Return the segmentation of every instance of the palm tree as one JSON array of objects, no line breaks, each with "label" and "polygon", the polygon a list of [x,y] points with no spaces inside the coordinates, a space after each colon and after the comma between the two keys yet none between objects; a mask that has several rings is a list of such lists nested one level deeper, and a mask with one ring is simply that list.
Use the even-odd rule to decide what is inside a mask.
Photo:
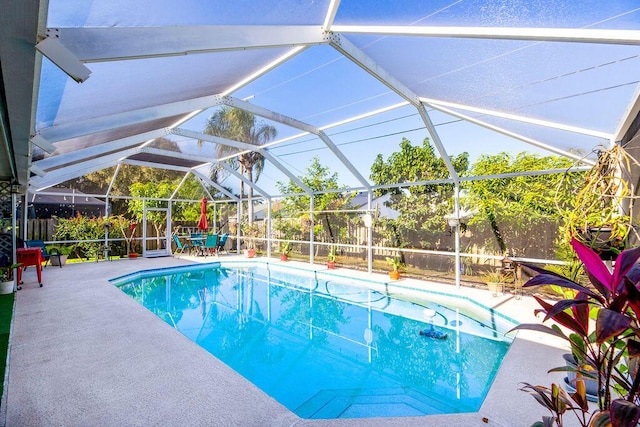
[{"label": "palm tree", "polygon": [[[237,108],[229,108],[223,107],[215,112],[208,120],[204,130],[205,134],[222,137],[257,146],[263,145],[275,138],[277,131],[275,127],[264,123],[258,122],[253,114]],[[259,152],[252,151],[241,154],[227,161],[251,182],[257,182],[264,167],[264,157]],[[218,144],[216,149],[218,158],[224,157],[238,153],[240,149]],[[253,207],[252,203],[253,189],[250,185],[247,191],[248,211],[247,209],[249,225],[253,222]],[[244,199],[244,183],[240,181],[240,198]],[[211,173],[216,175],[220,172],[215,170]]]}]

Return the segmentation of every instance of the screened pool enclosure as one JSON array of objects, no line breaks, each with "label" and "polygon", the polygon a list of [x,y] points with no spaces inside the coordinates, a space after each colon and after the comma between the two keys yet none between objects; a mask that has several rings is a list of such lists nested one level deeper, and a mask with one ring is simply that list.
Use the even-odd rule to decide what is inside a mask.
[{"label": "screened pool enclosure", "polygon": [[[481,195],[507,189],[513,197],[497,198],[496,204],[526,203],[517,190],[537,182],[531,177],[554,177],[593,166],[597,150],[621,144],[633,155],[640,140],[640,8],[636,1],[497,1],[467,0],[386,2],[345,0],[254,2],[219,1],[157,2],[30,0],[4,4],[0,28],[3,83],[1,177],[6,183],[6,225],[26,224],[26,208],[17,219],[15,205],[28,206],[29,199],[56,186],[72,188],[87,174],[108,170],[102,187],[86,196],[101,198],[109,207],[117,200],[144,200],[144,210],[164,211],[159,247],[169,251],[177,225],[172,218],[179,204],[197,205],[203,196],[209,201],[210,231],[231,233],[235,250],[253,242],[269,257],[287,241],[302,259],[318,262],[336,245],[342,258],[371,271],[377,262],[400,252],[408,265],[454,275],[455,281],[501,259],[506,253],[519,259],[553,260],[558,222],[517,222],[487,217]],[[144,167],[171,171],[175,187],[164,196],[149,197],[117,189],[124,171]],[[256,119],[252,134],[214,132],[216,113],[240,110]],[[539,158],[553,156],[549,162],[522,162],[518,167],[494,172],[478,161],[502,158],[509,164],[522,153]],[[540,211],[558,210],[550,199],[540,197]],[[393,173],[397,158],[404,158],[402,173]],[[638,168],[633,164],[630,182],[638,182]],[[513,217],[534,218],[526,209]],[[20,227],[17,237],[26,237],[26,227]],[[256,131],[270,127],[268,138]],[[488,182],[482,193],[478,182]]]}]

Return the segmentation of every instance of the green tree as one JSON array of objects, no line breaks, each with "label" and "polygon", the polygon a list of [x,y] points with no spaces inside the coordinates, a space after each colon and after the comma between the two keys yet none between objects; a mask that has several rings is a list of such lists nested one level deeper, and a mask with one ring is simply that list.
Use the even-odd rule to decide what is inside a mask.
[{"label": "green tree", "polygon": [[[227,108],[223,107],[211,115],[205,126],[204,133],[246,143],[257,146],[263,145],[274,139],[277,134],[277,129],[273,126],[257,121],[253,114],[236,108]],[[251,182],[257,182],[264,167],[265,161],[263,155],[256,151],[244,152],[228,162]],[[217,144],[217,157],[221,158],[238,153],[239,149],[223,145]],[[250,185],[247,191],[248,215],[249,224],[253,223],[253,189]],[[217,181],[219,170],[213,169],[211,174],[213,179]],[[240,181],[240,196],[244,200],[244,183]]]},{"label": "green tree", "polygon": [[[561,174],[529,175],[501,178],[477,180],[464,184],[468,191],[464,199],[464,206],[472,206],[479,212],[469,223],[481,228],[483,222],[488,224],[500,251],[504,253],[508,251],[505,235],[514,235],[520,230],[525,230],[541,224],[560,224],[562,219],[558,204],[565,207],[569,206],[573,197],[569,191],[570,185],[559,186],[563,180],[573,180],[577,183],[581,174],[576,173],[566,175]],[[493,155],[483,155],[473,164],[470,172],[470,176],[486,176],[509,173],[539,171],[553,169],[567,169],[573,165],[573,161],[567,158],[556,156],[541,156],[523,152],[514,157],[506,152]]]},{"label": "green tree", "polygon": [[[453,184],[428,184],[409,186],[402,189],[398,188],[382,189],[375,191],[378,196],[387,193],[391,195],[387,206],[398,211],[400,216],[396,219],[381,219],[380,223],[385,225],[387,237],[391,239],[394,246],[404,246],[409,243],[427,247],[433,239],[431,233],[443,231],[446,224],[442,217],[452,211]],[[428,138],[424,139],[422,145],[412,145],[410,141],[403,138],[399,145],[400,150],[393,153],[385,160],[381,154],[377,156],[371,168],[371,180],[377,185],[396,183],[407,183],[445,179],[451,177],[443,160],[436,153]],[[468,153],[463,153],[457,156],[451,156],[451,161],[458,174],[463,174],[468,168]]]},{"label": "green tree", "polygon": [[[314,234],[327,241],[335,242],[344,232],[344,225],[346,221],[346,215],[328,212],[348,208],[351,195],[346,195],[342,192],[327,192],[313,195],[315,216]],[[294,223],[279,221],[275,227],[286,234],[294,232],[305,234],[310,231],[310,218],[309,214],[311,198],[308,194],[297,196],[287,196],[282,201],[282,209],[277,212],[276,216],[292,218]],[[328,191],[340,189],[337,172],[331,173],[330,169],[322,165],[318,157],[314,157],[306,171],[306,175],[299,177],[300,181],[313,191]],[[277,182],[277,186],[281,194],[303,193],[303,190],[294,182],[290,179],[288,183]]]},{"label": "green tree", "polygon": [[[129,200],[128,210],[138,223],[142,222],[143,218],[143,198],[146,198],[145,204],[147,208],[166,208],[168,202],[159,199],[168,199],[175,189],[175,184],[170,181],[162,181],[155,183],[151,182],[145,183],[134,183],[131,187],[131,192],[134,197],[140,197],[136,199]],[[148,210],[146,215],[147,223],[152,225],[155,230],[155,236],[157,236],[157,247],[160,247],[160,236],[163,235],[166,227],[166,214],[159,211]]]}]

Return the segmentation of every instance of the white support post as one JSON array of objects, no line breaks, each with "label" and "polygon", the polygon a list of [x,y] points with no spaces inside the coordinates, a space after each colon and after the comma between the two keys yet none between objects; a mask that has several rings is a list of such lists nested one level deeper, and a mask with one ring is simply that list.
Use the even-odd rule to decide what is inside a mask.
[{"label": "white support post", "polygon": [[266,199],[268,200],[267,215],[267,257],[271,258],[272,228],[272,216],[271,199]]},{"label": "white support post", "polygon": [[173,240],[172,235],[173,229],[172,206],[172,200],[170,199],[167,204],[167,212],[165,238],[165,255],[170,256],[172,255],[172,244]]},{"label": "white support post", "polygon": [[460,258],[460,216],[459,193],[459,183],[456,183],[454,189],[454,213],[456,220],[457,218],[455,229],[455,284],[457,289],[460,289]]},{"label": "white support post", "polygon": [[310,238],[309,252],[310,250],[309,259],[310,264],[314,264],[314,226],[315,222],[314,217],[314,196],[312,193],[310,196]]},{"label": "white support post", "polygon": [[[17,196],[12,190],[11,195],[11,213],[12,228],[13,232],[11,233],[12,237],[12,244],[13,248],[17,249],[16,233],[17,221],[16,215],[17,209]],[[22,202],[23,206],[22,213],[23,220],[22,225],[20,232],[21,234],[25,234],[26,231],[27,207],[28,192],[25,192],[24,196],[22,196]],[[12,256],[13,256],[12,261],[13,265],[17,263],[17,250],[14,250]],[[14,276],[14,285],[13,291],[17,290],[17,273]]]},{"label": "white support post", "polygon": [[216,233],[217,233],[217,207],[215,201],[213,203],[213,208],[214,213],[213,218],[213,232]]},{"label": "white support post", "polygon": [[[105,227],[105,234],[103,252],[104,259],[107,260],[109,255],[109,228]],[[110,213],[108,208],[109,204],[109,198],[108,195],[105,199],[105,213],[104,217],[106,221],[107,220],[109,219],[109,215]]]},{"label": "white support post", "polygon": [[368,273],[372,274],[373,268],[373,254],[372,249],[373,231],[373,216],[371,215],[372,209],[372,190],[368,190],[367,195],[367,214],[370,220],[368,224],[367,231],[367,247],[368,269]]},{"label": "white support post", "polygon": [[[22,225],[21,230],[19,230],[22,239],[25,243],[27,239],[28,203],[28,191],[22,197],[22,207],[23,205],[22,214]],[[17,201],[16,198],[12,198],[12,206],[14,214],[12,214],[12,218],[14,219],[14,223],[12,224],[14,231],[16,228],[15,219],[16,205]],[[13,243],[14,248],[17,247],[15,240]],[[15,231],[13,234],[15,239]]]},{"label": "white support post", "polygon": [[241,235],[241,229],[242,207],[242,198],[239,198],[237,202],[237,221],[236,242],[236,250],[237,254],[241,253],[240,241]]},{"label": "white support post", "polygon": [[145,257],[146,251],[146,246],[147,226],[146,205],[146,199],[143,199],[143,225],[141,241],[142,256]]}]

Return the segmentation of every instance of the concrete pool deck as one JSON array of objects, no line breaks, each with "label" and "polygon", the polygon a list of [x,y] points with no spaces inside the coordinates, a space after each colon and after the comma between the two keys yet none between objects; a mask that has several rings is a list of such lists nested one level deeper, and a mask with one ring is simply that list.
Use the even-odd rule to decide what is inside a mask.
[{"label": "concrete pool deck", "polygon": [[[139,270],[214,261],[216,257],[200,258],[184,256],[179,259],[170,257],[76,264],[68,264],[62,268],[50,266],[43,270],[43,288],[38,287],[35,269],[29,268],[24,272],[22,290],[17,292],[10,352],[9,374],[2,411],[7,426],[205,426],[503,426],[527,426],[549,413],[526,393],[518,390],[521,382],[545,385],[562,382],[562,374],[547,374],[548,369],[562,364],[563,349],[549,336],[522,331],[517,334],[479,413],[395,418],[312,420],[301,419],[109,283],[108,279]],[[538,303],[528,296],[518,300],[511,295],[493,298],[488,291],[462,287],[460,292],[481,303],[498,309],[508,316],[523,322],[537,321],[532,314]],[[220,261],[236,259],[234,255],[222,255]],[[454,286],[435,284],[451,292],[455,290]],[[571,425],[572,416],[568,413],[565,425]],[[290,262],[303,268],[309,264]],[[353,272],[359,276],[367,273]]]}]

